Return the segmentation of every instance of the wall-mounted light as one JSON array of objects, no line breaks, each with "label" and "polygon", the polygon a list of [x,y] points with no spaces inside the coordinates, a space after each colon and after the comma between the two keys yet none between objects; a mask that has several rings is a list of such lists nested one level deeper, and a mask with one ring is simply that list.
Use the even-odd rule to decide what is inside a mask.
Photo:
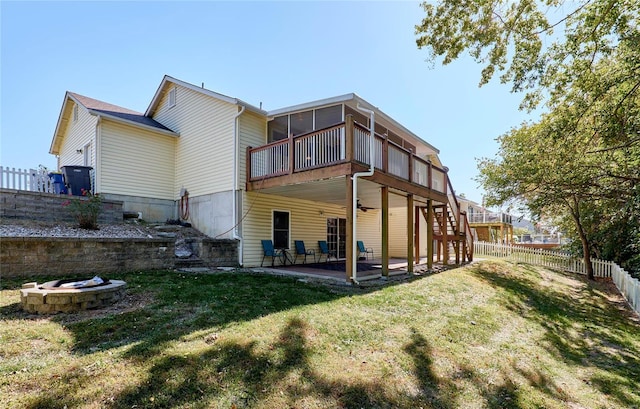
[{"label": "wall-mounted light", "polygon": [[81,154],[83,153],[83,149],[78,149],[77,148],[76,153]]}]

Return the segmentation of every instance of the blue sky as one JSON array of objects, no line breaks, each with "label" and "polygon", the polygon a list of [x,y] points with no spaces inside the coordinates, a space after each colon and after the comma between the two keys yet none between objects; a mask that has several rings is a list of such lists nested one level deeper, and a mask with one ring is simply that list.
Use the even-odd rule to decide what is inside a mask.
[{"label": "blue sky", "polygon": [[423,18],[419,2],[21,2],[1,1],[0,5],[1,21],[1,46],[0,165],[19,168],[34,168],[41,164],[53,170],[57,161],[48,151],[66,90],[144,112],[165,74],[234,97],[270,110],[323,98],[355,92],[440,150],[440,158],[447,167],[455,190],[478,202],[482,201],[482,192],[473,179],[477,173],[476,157],[494,157],[498,147],[494,139],[529,118],[517,109],[522,95],[510,94],[510,87],[495,81],[479,89],[480,67],[468,57],[446,66],[426,62],[427,51],[416,48],[414,27]]}]

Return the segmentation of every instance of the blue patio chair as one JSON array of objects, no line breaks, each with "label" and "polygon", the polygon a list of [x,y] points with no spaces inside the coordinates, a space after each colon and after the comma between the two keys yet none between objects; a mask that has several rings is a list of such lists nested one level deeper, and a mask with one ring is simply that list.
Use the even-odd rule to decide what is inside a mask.
[{"label": "blue patio chair", "polygon": [[373,251],[373,248],[369,247],[370,248],[366,248],[363,242],[364,241],[357,241],[358,253],[359,251],[358,258],[359,258],[364,254],[365,259],[368,259],[368,254],[372,254],[371,255],[372,260],[374,255]]},{"label": "blue patio chair", "polygon": [[320,250],[320,254],[317,261],[320,261],[323,254],[326,258],[325,262],[328,262],[328,259],[331,257],[337,258],[335,254],[335,251],[330,251],[328,247],[328,245],[326,241],[318,241],[318,243]]},{"label": "blue patio chair", "polygon": [[315,257],[315,251],[313,250],[306,250],[304,243],[305,242],[300,240],[296,240],[294,241],[295,247],[295,253],[294,264],[296,261],[298,256],[300,255],[304,256],[304,259],[303,263],[307,264],[306,263],[306,258],[308,255],[312,255],[314,260],[314,264],[316,262]]},{"label": "blue patio chair", "polygon": [[276,249],[274,248],[272,240],[261,240],[263,251],[263,257],[261,263],[262,268],[264,260],[267,256],[272,258],[272,268],[275,264],[276,257],[282,257],[282,250]]}]

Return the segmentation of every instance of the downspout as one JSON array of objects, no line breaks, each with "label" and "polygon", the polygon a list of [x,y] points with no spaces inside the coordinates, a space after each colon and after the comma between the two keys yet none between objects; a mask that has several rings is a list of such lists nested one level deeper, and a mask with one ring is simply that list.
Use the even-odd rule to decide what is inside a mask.
[{"label": "downspout", "polygon": [[232,222],[234,225],[232,229],[232,238],[239,241],[238,262],[239,266],[243,266],[243,238],[238,235],[237,204],[238,178],[238,163],[239,141],[239,132],[238,119],[241,114],[245,111],[246,107],[242,106],[239,112],[234,117],[234,143],[233,166],[233,180],[234,178],[232,195],[233,197]]},{"label": "downspout", "polygon": [[[102,118],[101,115],[97,115],[97,119],[95,129],[95,163],[93,163],[94,171],[94,181],[95,185],[93,187],[93,194],[101,192],[98,185],[101,178],[101,166],[97,165],[99,164],[101,165],[100,158],[100,150],[99,146],[100,132],[100,127]],[[93,160],[93,157],[90,159]]]},{"label": "downspout", "polygon": [[369,159],[370,163],[369,170],[364,172],[357,172],[352,175],[353,186],[352,205],[352,213],[353,215],[352,226],[352,282],[358,284],[357,277],[357,239],[356,235],[357,229],[357,179],[360,177],[364,177],[373,176],[374,172],[374,145],[375,116],[374,111],[363,107],[358,103],[356,108],[370,115],[370,124]]}]

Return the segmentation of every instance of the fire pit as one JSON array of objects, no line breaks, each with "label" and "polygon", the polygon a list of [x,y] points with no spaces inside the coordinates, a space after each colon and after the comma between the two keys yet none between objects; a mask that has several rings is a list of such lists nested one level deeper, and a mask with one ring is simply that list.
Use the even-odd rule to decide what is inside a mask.
[{"label": "fire pit", "polygon": [[80,280],[58,280],[40,284],[34,282],[23,284],[21,291],[21,303],[24,310],[29,312],[44,313],[70,312],[103,307],[112,304],[121,299],[124,294],[126,283],[120,280],[104,280],[98,277],[90,279]]}]

